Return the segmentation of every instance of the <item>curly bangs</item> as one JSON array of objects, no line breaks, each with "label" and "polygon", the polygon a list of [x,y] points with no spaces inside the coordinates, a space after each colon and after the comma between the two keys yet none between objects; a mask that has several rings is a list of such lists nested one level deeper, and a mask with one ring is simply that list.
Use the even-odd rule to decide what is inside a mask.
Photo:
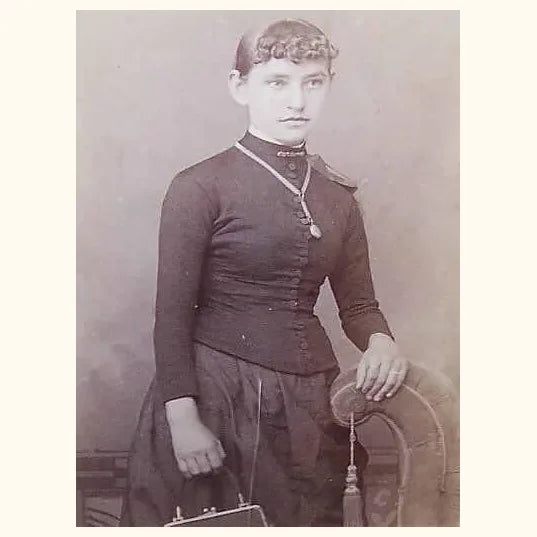
[{"label": "curly bangs", "polygon": [[304,20],[296,19],[284,19],[272,23],[261,32],[256,34],[248,33],[241,38],[237,49],[234,68],[243,76],[247,75],[254,65],[267,62],[272,58],[279,59],[285,58],[295,63],[310,60],[326,59],[331,73],[331,62],[337,56],[338,51],[325,34],[316,26]]}]

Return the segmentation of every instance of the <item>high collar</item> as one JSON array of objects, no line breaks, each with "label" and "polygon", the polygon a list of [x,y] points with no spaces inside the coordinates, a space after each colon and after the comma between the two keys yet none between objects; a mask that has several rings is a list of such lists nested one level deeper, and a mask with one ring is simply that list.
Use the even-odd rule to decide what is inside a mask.
[{"label": "high collar", "polygon": [[289,159],[305,159],[307,152],[305,141],[300,147],[294,147],[286,145],[282,145],[266,141],[258,137],[247,131],[243,138],[239,141],[242,145],[257,155],[262,158],[277,158],[285,161]]}]

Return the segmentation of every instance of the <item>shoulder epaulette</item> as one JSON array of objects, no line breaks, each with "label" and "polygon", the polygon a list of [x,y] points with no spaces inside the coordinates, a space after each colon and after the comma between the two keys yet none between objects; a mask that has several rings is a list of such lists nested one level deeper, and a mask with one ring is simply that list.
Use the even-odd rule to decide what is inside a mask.
[{"label": "shoulder epaulette", "polygon": [[331,167],[324,161],[320,155],[316,154],[314,155],[309,155],[308,158],[312,167],[320,173],[324,175],[331,180],[340,184],[344,186],[353,191],[353,192],[357,190],[358,186],[357,182],[343,174],[335,170]]}]

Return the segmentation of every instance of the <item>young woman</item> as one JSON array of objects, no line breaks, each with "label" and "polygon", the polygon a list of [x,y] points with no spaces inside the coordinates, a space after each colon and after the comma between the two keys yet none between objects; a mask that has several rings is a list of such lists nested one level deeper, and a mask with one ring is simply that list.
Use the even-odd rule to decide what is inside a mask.
[{"label": "young woman", "polygon": [[[352,186],[320,161],[308,156],[305,141],[318,118],[330,88],[336,50],[322,30],[303,20],[282,20],[242,37],[238,47],[235,66],[228,79],[232,97],[249,111],[248,133],[229,149],[179,173],[171,183],[163,203],[159,243],[158,283],[154,337],[157,376],[145,400],[133,446],[123,524],[160,525],[170,521],[178,505],[186,516],[198,515],[204,507],[236,507],[236,487],[249,499],[262,506],[271,525],[290,526],[341,525],[341,501],[348,455],[347,431],[332,424],[328,389],[339,370],[330,342],[313,310],[322,283],[328,278],[338,306],[344,332],[363,353],[358,371],[357,386],[371,399],[391,397],[402,384],[408,362],[400,356],[374,295],[365,231]],[[364,467],[367,456],[362,449],[360,460]]]}]

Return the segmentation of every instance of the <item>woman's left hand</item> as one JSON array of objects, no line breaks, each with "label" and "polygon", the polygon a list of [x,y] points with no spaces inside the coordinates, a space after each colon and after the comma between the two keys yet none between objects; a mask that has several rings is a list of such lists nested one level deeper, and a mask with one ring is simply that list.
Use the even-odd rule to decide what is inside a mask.
[{"label": "woman's left hand", "polygon": [[357,368],[356,388],[361,390],[368,400],[381,401],[385,397],[390,398],[395,394],[403,382],[408,370],[408,361],[400,355],[397,345],[389,336],[381,333],[375,333],[370,337],[368,349],[364,353],[362,359]]}]

